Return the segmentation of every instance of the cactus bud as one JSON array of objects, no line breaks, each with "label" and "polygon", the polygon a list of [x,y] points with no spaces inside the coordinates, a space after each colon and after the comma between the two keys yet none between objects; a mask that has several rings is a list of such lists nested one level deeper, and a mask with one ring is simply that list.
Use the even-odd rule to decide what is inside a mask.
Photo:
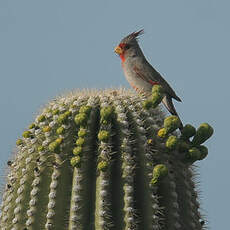
[{"label": "cactus bud", "polygon": [[84,113],[88,115],[89,115],[89,114],[91,111],[92,107],[90,106],[89,106],[84,105],[83,107],[82,105],[79,111],[79,113]]},{"label": "cactus bud", "polygon": [[31,137],[31,132],[29,131],[24,131],[22,135],[24,138],[28,138]]},{"label": "cactus bud", "polygon": [[176,129],[180,127],[181,124],[179,119],[178,116],[172,115],[173,116],[166,117],[164,121],[164,127],[166,130],[167,134],[172,132],[176,130]]},{"label": "cactus bud", "polygon": [[199,150],[201,154],[200,153],[200,157],[199,160],[203,160],[205,157],[206,159],[206,157],[208,154],[208,148],[206,146],[200,145],[201,146],[197,146],[197,147]]},{"label": "cactus bud", "polygon": [[108,163],[106,161],[102,161],[98,163],[97,169],[100,171],[106,171],[108,167]]},{"label": "cactus bud", "polygon": [[108,107],[103,107],[100,111],[101,120],[110,120],[113,114],[114,110],[115,109],[111,106],[106,106]]},{"label": "cactus bud", "polygon": [[159,164],[155,166],[153,170],[153,177],[151,181],[152,186],[153,185],[157,184],[160,180],[167,176],[168,172],[168,168],[163,164]]},{"label": "cactus bud", "polygon": [[42,122],[46,120],[46,119],[45,115],[40,115],[37,119],[38,122]]},{"label": "cactus bud", "polygon": [[79,132],[78,130],[78,136],[81,137],[85,137],[87,133],[87,130],[83,128],[80,128]]},{"label": "cactus bud", "polygon": [[39,151],[37,152],[41,152],[45,149],[44,146],[40,145],[42,146],[38,146],[37,150]]},{"label": "cactus bud", "polygon": [[84,144],[85,140],[84,138],[80,137],[76,140],[76,145],[81,146]]},{"label": "cactus bud", "polygon": [[158,132],[157,135],[162,138],[165,138],[167,134],[167,132],[165,128],[161,128]]},{"label": "cactus bud", "polygon": [[57,109],[53,110],[52,113],[53,115],[57,115],[59,112],[59,110]]},{"label": "cactus bud", "polygon": [[50,132],[51,131],[51,127],[50,126],[46,126],[42,128],[42,131],[45,132]]},{"label": "cactus bud", "polygon": [[35,123],[31,123],[33,124],[30,124],[28,128],[31,129],[35,128]]},{"label": "cactus bud", "polygon": [[101,130],[98,135],[98,139],[101,141],[105,141],[104,142],[108,141],[108,140],[110,136],[109,132],[105,130]]},{"label": "cactus bud", "polygon": [[82,147],[80,146],[78,146],[73,149],[73,154],[76,155],[80,155],[82,152]]},{"label": "cactus bud", "polygon": [[191,137],[195,135],[196,131],[196,130],[192,125],[188,124],[184,126],[182,132],[180,133],[182,133],[181,137],[183,140],[187,140]]},{"label": "cactus bud", "polygon": [[23,143],[22,139],[18,139],[16,142],[17,147],[18,146],[22,144]]},{"label": "cactus bud", "polygon": [[179,141],[177,137],[172,135],[172,136],[169,137],[166,142],[166,147],[171,150],[177,149],[176,148],[177,146]]},{"label": "cactus bud", "polygon": [[55,152],[55,153],[59,152],[60,144],[55,141],[53,143],[52,141],[49,145],[49,147],[48,147],[51,152]]},{"label": "cactus bud", "polygon": [[179,140],[178,146],[178,150],[181,152],[187,152],[191,146],[190,145],[188,142],[181,140]]},{"label": "cactus bud", "polygon": [[164,92],[163,87],[161,85],[157,84],[155,84],[152,88],[152,94],[157,93],[163,94]]},{"label": "cactus bud", "polygon": [[87,115],[84,113],[80,113],[76,115],[74,121],[75,119],[75,123],[78,125],[83,125],[81,126],[86,125],[87,121]]},{"label": "cactus bud", "polygon": [[187,159],[191,160],[193,162],[199,160],[201,157],[201,153],[199,149],[195,147],[191,147],[193,148],[190,148],[187,154]]},{"label": "cactus bud", "polygon": [[155,108],[160,104],[164,96],[163,94],[157,93],[156,92],[152,94],[151,99],[152,103],[152,107]]},{"label": "cactus bud", "polygon": [[64,127],[60,126],[62,127],[59,127],[56,131],[57,134],[59,135],[64,133]]},{"label": "cactus bud", "polygon": [[59,115],[57,120],[59,124],[61,124],[65,123],[66,119],[67,121],[67,116],[65,114],[61,114]]},{"label": "cactus bud", "polygon": [[202,123],[204,124],[201,124],[199,128],[198,128],[196,133],[192,141],[193,144],[195,145],[199,145],[203,143],[209,138],[211,137],[214,131],[212,127],[208,124],[206,123]]},{"label": "cactus bud", "polygon": [[143,102],[143,107],[148,110],[149,109],[154,106],[153,105],[152,99],[148,99]]},{"label": "cactus bud", "polygon": [[80,167],[81,161],[81,157],[79,156],[76,156],[72,157],[70,162],[73,167],[78,167],[76,168]]}]

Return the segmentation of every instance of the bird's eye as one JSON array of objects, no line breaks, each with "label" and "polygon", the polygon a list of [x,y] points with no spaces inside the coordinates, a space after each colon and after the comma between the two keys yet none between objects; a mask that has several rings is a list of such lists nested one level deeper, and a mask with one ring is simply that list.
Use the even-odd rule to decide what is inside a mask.
[{"label": "bird's eye", "polygon": [[130,48],[131,47],[128,43],[125,47],[126,50]]}]

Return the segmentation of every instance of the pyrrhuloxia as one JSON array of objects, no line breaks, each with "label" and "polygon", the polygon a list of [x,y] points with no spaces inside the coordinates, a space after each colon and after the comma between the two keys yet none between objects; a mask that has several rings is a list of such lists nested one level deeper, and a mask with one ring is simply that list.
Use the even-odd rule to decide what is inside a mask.
[{"label": "pyrrhuloxia", "polygon": [[[139,45],[137,40],[139,35],[143,34],[143,30],[137,31],[139,32],[134,32],[130,34],[121,40],[120,44],[116,47],[114,51],[120,56],[122,63],[122,67],[124,71],[125,76],[127,80],[130,84],[137,92],[142,93],[146,95],[151,95],[153,85],[157,84],[161,85],[164,90],[165,95],[162,101],[165,106],[169,112],[173,115],[179,116],[178,115],[172,102],[172,98],[178,101],[182,101],[181,100],[174,91],[166,81],[149,63],[146,59]],[[184,128],[183,127],[182,122],[180,129]]]}]

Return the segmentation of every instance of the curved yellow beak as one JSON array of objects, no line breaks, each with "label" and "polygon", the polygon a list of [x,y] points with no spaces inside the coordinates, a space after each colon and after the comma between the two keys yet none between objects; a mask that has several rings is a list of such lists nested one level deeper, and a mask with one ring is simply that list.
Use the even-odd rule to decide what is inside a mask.
[{"label": "curved yellow beak", "polygon": [[123,53],[123,51],[121,47],[120,46],[116,46],[114,50],[115,53],[119,54],[119,55]]}]

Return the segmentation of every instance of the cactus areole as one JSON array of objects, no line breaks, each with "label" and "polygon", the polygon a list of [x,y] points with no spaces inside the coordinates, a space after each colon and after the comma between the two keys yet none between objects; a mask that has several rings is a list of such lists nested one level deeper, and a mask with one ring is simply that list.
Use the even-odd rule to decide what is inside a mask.
[{"label": "cactus areole", "polygon": [[[196,188],[193,180],[194,162],[205,158],[208,153],[207,148],[201,144],[211,135],[213,130],[205,122],[196,134],[195,129],[188,126],[181,136],[174,130],[178,127],[177,117],[165,118],[156,103],[155,93],[146,103],[146,98],[125,90],[121,90],[93,91],[79,91],[53,100],[44,108],[34,121],[16,142],[17,148],[17,153],[8,165],[10,169],[2,199],[0,222],[0,230],[103,230],[199,230],[204,228],[205,222],[200,212]],[[157,98],[161,98],[160,90],[157,94]],[[195,136],[192,141],[190,136]]]}]

